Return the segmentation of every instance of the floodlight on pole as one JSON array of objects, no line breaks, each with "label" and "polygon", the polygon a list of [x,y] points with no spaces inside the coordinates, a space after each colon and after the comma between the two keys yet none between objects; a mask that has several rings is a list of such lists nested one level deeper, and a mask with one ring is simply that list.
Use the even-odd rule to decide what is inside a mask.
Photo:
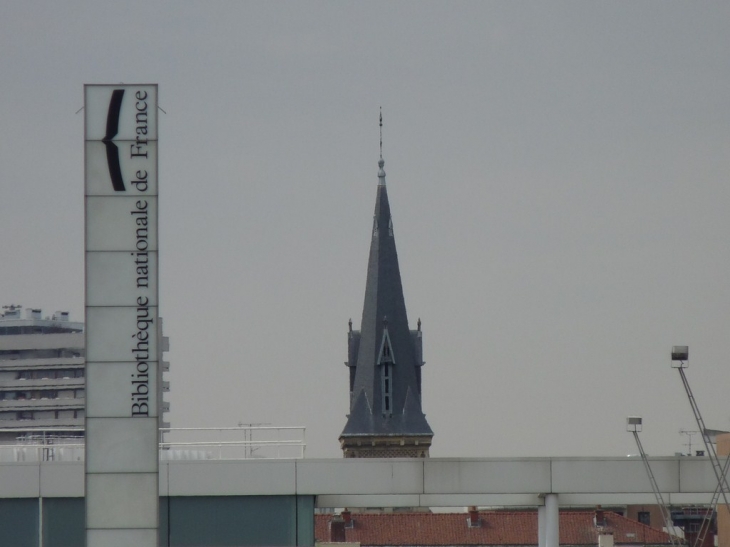
[{"label": "floodlight on pole", "polygon": [[705,433],[707,430],[696,400],[692,392],[684,370],[687,366],[688,356],[688,346],[672,346],[672,367],[677,368],[700,432],[706,449],[706,453],[710,460],[717,481],[717,485],[708,509],[703,519],[695,540],[695,547],[699,547],[704,544],[704,539],[709,529],[714,511],[721,495],[726,506],[730,506],[728,495],[730,491],[730,484],[728,484],[727,475],[730,468],[730,457],[721,465],[714,446]]},{"label": "floodlight on pole", "polygon": [[681,542],[675,530],[670,511],[664,500],[652,470],[638,434],[642,428],[642,418],[637,416],[629,416],[627,419],[627,431],[632,432],[638,448],[658,506],[659,506],[664,525],[669,535],[673,547],[680,547]]},{"label": "floodlight on pole", "polygon": [[672,368],[687,368],[688,356],[688,346],[673,346],[671,354]]},{"label": "floodlight on pole", "polygon": [[642,418],[637,416],[630,416],[626,418],[627,428],[627,432],[642,432]]}]

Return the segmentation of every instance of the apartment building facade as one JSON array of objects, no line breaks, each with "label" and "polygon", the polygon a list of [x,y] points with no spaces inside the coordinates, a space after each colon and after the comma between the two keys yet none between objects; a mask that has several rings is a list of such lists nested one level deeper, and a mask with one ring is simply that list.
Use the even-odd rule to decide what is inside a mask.
[{"label": "apartment building facade", "polygon": [[[9,444],[26,441],[42,441],[47,438],[70,438],[83,436],[85,412],[85,339],[83,322],[72,322],[68,312],[60,311],[44,317],[41,309],[29,308],[23,310],[19,305],[4,306],[0,321],[0,443]],[[163,379],[163,373],[169,370],[169,363],[163,361],[161,355],[157,386],[160,393],[160,427],[170,427],[164,420],[164,413],[169,411],[169,403],[163,400],[162,393],[169,392],[169,383]],[[160,354],[169,349],[169,340],[161,335]]]}]

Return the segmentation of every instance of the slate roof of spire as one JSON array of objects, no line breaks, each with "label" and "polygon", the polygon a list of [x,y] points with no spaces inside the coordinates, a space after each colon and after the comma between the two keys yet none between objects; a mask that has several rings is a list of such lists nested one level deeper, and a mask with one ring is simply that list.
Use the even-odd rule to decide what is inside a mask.
[{"label": "slate roof of spire", "polygon": [[[368,266],[366,286],[350,412],[342,436],[379,435],[405,436],[409,435],[432,436],[432,432],[421,409],[419,359],[408,323],[385,178],[384,161],[381,155],[379,162],[378,182],[372,238]],[[378,363],[386,329],[392,352],[390,413],[384,412],[383,389],[381,378],[381,367]]]}]

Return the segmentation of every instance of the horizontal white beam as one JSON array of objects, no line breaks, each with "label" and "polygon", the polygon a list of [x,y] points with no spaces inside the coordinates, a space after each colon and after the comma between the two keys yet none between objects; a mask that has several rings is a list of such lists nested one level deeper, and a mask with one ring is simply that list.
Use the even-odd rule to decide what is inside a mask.
[{"label": "horizontal white beam", "polygon": [[[164,496],[269,495],[315,495],[319,507],[478,506],[533,506],[542,504],[542,494],[558,493],[561,506],[575,505],[653,503],[654,497],[641,460],[637,458],[607,457],[603,458],[559,458],[367,459],[304,459],[292,460],[168,461],[160,462],[160,494]],[[81,497],[84,491],[83,462],[0,462],[0,498],[35,497]],[[700,457],[649,458],[660,489],[670,504],[709,503],[715,487],[715,479],[709,459]]]}]

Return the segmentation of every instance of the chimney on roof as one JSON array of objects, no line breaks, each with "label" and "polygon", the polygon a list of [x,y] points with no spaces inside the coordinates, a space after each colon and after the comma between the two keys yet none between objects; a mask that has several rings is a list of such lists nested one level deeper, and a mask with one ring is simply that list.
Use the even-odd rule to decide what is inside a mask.
[{"label": "chimney on roof", "polygon": [[53,314],[52,319],[55,321],[69,321],[69,312],[65,311],[57,311]]},{"label": "chimney on roof", "polygon": [[354,526],[354,521],[353,521],[351,513],[348,508],[344,508],[342,512],[341,511],[341,516],[344,522],[345,528],[353,528]]},{"label": "chimney on roof", "polygon": [[602,527],[606,525],[605,514],[601,506],[602,505],[597,505],[596,508],[594,518],[594,525],[597,527]]},{"label": "chimney on roof", "polygon": [[468,510],[468,518],[467,520],[469,528],[480,527],[481,525],[479,516],[479,512],[476,506],[470,506]]},{"label": "chimney on roof", "polygon": [[21,319],[21,311],[19,306],[10,305],[8,306],[2,306],[6,311],[3,312],[2,317],[6,319]]},{"label": "chimney on roof", "polygon": [[40,309],[27,308],[26,311],[26,318],[29,319],[34,320],[38,320],[42,319],[42,310]]},{"label": "chimney on roof", "polygon": [[598,547],[614,547],[614,538],[612,532],[601,532],[598,536]]},{"label": "chimney on roof", "polygon": [[341,515],[334,515],[329,525],[330,531],[330,542],[346,542],[345,521]]}]

